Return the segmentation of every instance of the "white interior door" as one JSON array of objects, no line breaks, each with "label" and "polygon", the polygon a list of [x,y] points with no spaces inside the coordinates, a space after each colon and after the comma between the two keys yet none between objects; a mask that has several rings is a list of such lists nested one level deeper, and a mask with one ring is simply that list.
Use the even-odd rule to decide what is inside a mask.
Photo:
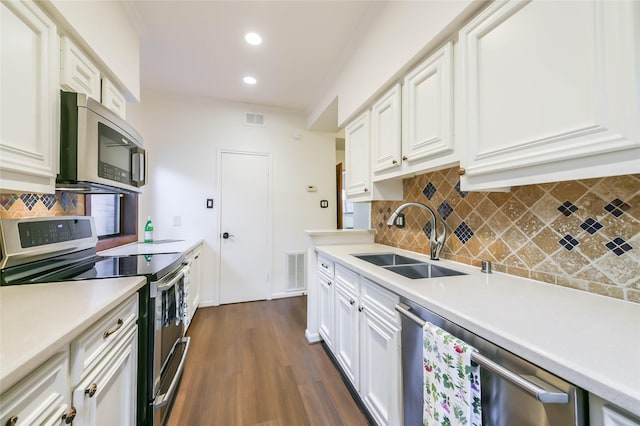
[{"label": "white interior door", "polygon": [[270,156],[263,154],[228,152],[221,152],[219,158],[220,182],[220,266],[220,304],[266,299],[270,297],[270,261],[271,257],[270,240],[270,180],[269,176]]}]

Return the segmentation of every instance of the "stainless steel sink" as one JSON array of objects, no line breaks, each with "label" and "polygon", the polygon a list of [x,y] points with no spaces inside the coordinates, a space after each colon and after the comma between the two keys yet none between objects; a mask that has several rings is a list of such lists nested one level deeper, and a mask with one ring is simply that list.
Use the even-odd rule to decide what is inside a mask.
[{"label": "stainless steel sink", "polygon": [[403,265],[389,266],[382,266],[386,269],[412,279],[431,278],[444,277],[462,275],[467,275],[464,273],[437,265],[435,265],[428,263],[422,263],[418,264]]},{"label": "stainless steel sink", "polygon": [[392,253],[377,253],[373,254],[357,254],[351,255],[360,259],[378,266],[390,266],[397,265],[416,264],[423,263],[421,261]]}]

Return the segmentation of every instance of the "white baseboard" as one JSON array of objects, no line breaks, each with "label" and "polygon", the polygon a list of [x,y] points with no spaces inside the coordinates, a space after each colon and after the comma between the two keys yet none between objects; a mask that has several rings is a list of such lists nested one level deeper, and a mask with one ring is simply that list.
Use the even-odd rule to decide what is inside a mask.
[{"label": "white baseboard", "polygon": [[285,292],[275,293],[271,295],[271,299],[277,299],[284,298],[301,296],[306,294],[306,290],[302,290],[304,291],[290,292]]},{"label": "white baseboard", "polygon": [[207,307],[218,306],[220,305],[212,301],[201,301],[198,305],[199,309],[201,307]]},{"label": "white baseboard", "polygon": [[321,337],[318,332],[314,333],[309,332],[309,331],[307,328],[305,331],[305,336],[308,342],[311,343],[316,343],[321,341],[322,340]]}]

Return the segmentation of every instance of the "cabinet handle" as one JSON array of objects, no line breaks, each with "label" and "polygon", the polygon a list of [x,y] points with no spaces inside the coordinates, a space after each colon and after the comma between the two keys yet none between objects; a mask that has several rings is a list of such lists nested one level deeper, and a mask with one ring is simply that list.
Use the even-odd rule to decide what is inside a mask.
[{"label": "cabinet handle", "polygon": [[408,159],[408,157],[407,156],[403,156],[402,159],[403,161],[407,161]]},{"label": "cabinet handle", "polygon": [[329,281],[327,282],[328,286],[331,286],[333,284],[331,283],[333,282]]},{"label": "cabinet handle", "polygon": [[351,306],[352,304],[352,307],[355,303],[355,300],[351,299],[349,302]]},{"label": "cabinet handle", "polygon": [[358,309],[360,313],[361,312],[364,310],[364,306],[362,305],[360,305]]},{"label": "cabinet handle", "polygon": [[9,418],[6,423],[6,426],[14,426],[16,425],[18,420],[18,416],[13,416]]},{"label": "cabinet handle", "polygon": [[397,165],[398,164],[397,160],[394,159],[392,162],[393,165]]},{"label": "cabinet handle", "polygon": [[90,398],[94,396],[97,391],[97,385],[96,383],[92,383],[88,388],[86,388],[84,393],[87,394]]},{"label": "cabinet handle", "polygon": [[122,327],[123,323],[123,319],[121,318],[120,317],[117,321],[116,326],[112,329],[105,331],[103,335],[103,339],[107,339],[110,336],[116,332]]},{"label": "cabinet handle", "polygon": [[368,192],[368,188],[366,186],[364,189],[364,192]]},{"label": "cabinet handle", "polygon": [[458,172],[459,176],[463,176],[466,172],[465,168],[460,167]]},{"label": "cabinet handle", "polygon": [[327,265],[323,263],[321,263],[321,266],[326,269],[328,269],[328,265]]},{"label": "cabinet handle", "polygon": [[66,413],[62,415],[62,420],[63,420],[65,424],[71,424],[75,418],[77,413],[76,408],[72,406],[67,410],[67,412]]}]

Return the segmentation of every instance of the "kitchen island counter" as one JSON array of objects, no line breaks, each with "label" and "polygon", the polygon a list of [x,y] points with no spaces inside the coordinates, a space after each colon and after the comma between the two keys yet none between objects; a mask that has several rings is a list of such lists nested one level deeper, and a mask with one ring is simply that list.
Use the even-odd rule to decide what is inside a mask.
[{"label": "kitchen island counter", "polygon": [[[390,290],[415,302],[478,335],[610,402],[640,417],[640,308],[640,304],[620,300],[501,273],[483,274],[480,268],[446,260],[430,261],[428,256],[380,244],[356,244],[316,246],[316,250]],[[379,253],[392,252],[460,271],[467,275],[425,279],[410,279],[357,258],[352,254]]]}]

